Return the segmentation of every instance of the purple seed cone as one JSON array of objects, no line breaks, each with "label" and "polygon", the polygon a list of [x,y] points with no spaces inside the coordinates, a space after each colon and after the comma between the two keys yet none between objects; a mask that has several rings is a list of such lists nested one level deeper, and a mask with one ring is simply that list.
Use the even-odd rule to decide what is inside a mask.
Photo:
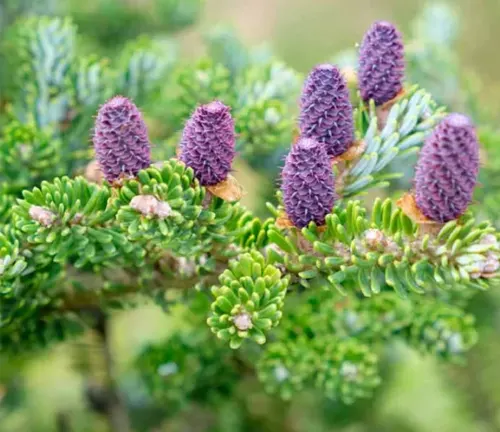
[{"label": "purple seed cone", "polygon": [[374,100],[376,105],[381,105],[391,100],[396,97],[403,87],[403,82],[405,65],[404,60],[404,47],[400,33],[393,24],[383,21],[379,21],[374,23],[365,35],[360,48],[359,57],[359,72],[358,77],[361,96],[364,101]]},{"label": "purple seed cone", "polygon": [[142,169],[149,167],[151,163],[150,154],[150,144],[147,129],[140,111],[131,101],[124,97],[116,96],[108,101],[100,108],[96,119],[93,140],[97,161],[106,179],[110,182],[118,179],[122,174],[134,176]]},{"label": "purple seed cone", "polygon": [[476,185],[479,167],[479,145],[475,130],[469,118],[461,114],[451,114],[444,118],[434,131],[427,139],[421,151],[416,169],[415,184],[415,197],[417,205],[423,214],[433,221],[445,222],[455,219],[465,212],[472,199],[473,190]]},{"label": "purple seed cone", "polygon": [[349,98],[349,91],[346,83],[340,71],[336,66],[325,64],[316,67],[312,70],[305,82],[301,98],[300,127],[302,137],[314,139],[319,142],[324,144],[329,157],[333,157],[343,154],[354,140],[354,132],[352,108]]},{"label": "purple seed cone", "polygon": [[315,140],[308,138],[301,138],[292,148],[286,159],[282,174],[282,189],[285,208],[287,214],[292,223],[299,228],[306,227],[312,220],[318,225],[324,225],[326,216],[331,212],[336,198],[333,174],[329,158],[323,145]]},{"label": "purple seed cone", "polygon": [[235,155],[235,137],[234,122],[230,112],[230,108],[217,100],[206,105],[199,106],[187,122],[184,129],[180,147],[180,160],[193,169],[201,185],[208,186],[214,185],[225,180],[231,170],[231,166]]}]

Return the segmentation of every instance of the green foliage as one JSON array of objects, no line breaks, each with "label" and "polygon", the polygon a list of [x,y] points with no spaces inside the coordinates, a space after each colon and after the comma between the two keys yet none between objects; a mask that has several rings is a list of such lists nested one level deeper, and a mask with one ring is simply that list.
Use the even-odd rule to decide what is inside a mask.
[{"label": "green foliage", "polygon": [[[257,379],[264,390],[288,401],[304,390],[343,405],[372,397],[382,380],[385,353],[396,340],[446,361],[460,362],[477,340],[474,318],[466,308],[474,294],[498,285],[500,252],[498,237],[498,133],[492,129],[480,130],[485,162],[476,198],[480,205],[459,219],[440,226],[414,222],[392,199],[377,198],[369,205],[351,199],[375,190],[404,175],[406,158],[417,153],[423,141],[445,114],[438,104],[449,102],[461,84],[450,48],[455,39],[455,24],[445,9],[429,9],[415,27],[416,44],[409,44],[409,78],[423,87],[410,86],[391,106],[376,109],[373,103],[359,105],[355,115],[356,140],[349,158],[334,163],[339,199],[322,227],[312,224],[301,230],[289,225],[282,206],[269,205],[271,216],[262,220],[239,202],[221,199],[220,189],[201,187],[192,170],[174,157],[186,121],[197,106],[218,99],[231,106],[237,135],[237,152],[255,168],[275,172],[280,156],[293,143],[302,75],[265,50],[246,47],[232,29],[218,27],[206,36],[208,56],[192,62],[177,63],[177,48],[171,39],[151,40],[143,37],[129,42],[108,61],[96,55],[85,56],[73,21],[64,18],[32,17],[19,22],[7,32],[3,52],[10,73],[3,84],[6,108],[0,114],[0,347],[4,352],[21,351],[71,338],[96,325],[90,317],[94,311],[134,306],[142,296],[154,301],[171,317],[175,308],[183,309],[174,333],[159,343],[147,345],[133,362],[133,374],[139,374],[153,401],[166,406],[171,416],[195,403],[217,410],[228,399],[231,411],[241,410]],[[123,177],[112,184],[80,176],[92,156],[89,141],[93,113],[106,99],[120,92],[143,108],[158,161],[133,177]],[[198,14],[201,1],[151,0],[150,9],[107,0],[86,4],[74,19],[83,29],[96,28],[94,36],[109,48],[145,30],[178,30],[190,24]],[[437,64],[442,68],[441,80],[433,81]]]},{"label": "green foliage", "polygon": [[246,210],[239,221],[242,228],[238,237],[236,240],[242,246],[246,248],[254,248],[263,249],[268,243],[268,239],[267,235],[269,227],[273,224],[274,220],[271,217],[263,221],[258,218],[253,216],[251,212],[247,211]]},{"label": "green foliage", "polygon": [[136,259],[140,259],[141,253],[134,250],[128,240],[110,224],[116,213],[115,209],[108,207],[111,191],[107,188],[88,183],[82,178],[71,179],[65,177],[55,179],[53,183],[42,182],[40,188],[36,188],[31,192],[24,192],[24,198],[15,209],[15,226],[20,232],[21,239],[29,244],[33,250],[42,255],[50,256],[55,262],[64,263],[69,260],[78,268],[91,264],[96,265],[104,263],[108,266],[115,259],[120,260],[129,254],[134,253]]},{"label": "green foliage", "polygon": [[124,49],[120,62],[123,66],[119,68],[120,72],[118,78],[117,93],[121,94],[133,99],[136,103],[142,105],[148,103],[152,103],[151,97],[155,95],[161,90],[161,86],[176,61],[176,47],[172,42],[164,41],[156,43],[146,38],[142,38],[128,44]]},{"label": "green foliage", "polygon": [[169,98],[176,100],[174,116],[174,124],[176,129],[182,128],[184,123],[199,104],[205,104],[213,100],[219,100],[231,106],[233,97],[230,80],[230,73],[222,64],[214,63],[210,58],[204,58],[193,65],[181,66],[174,72],[173,85],[173,89],[169,90]]},{"label": "green foliage", "polygon": [[[164,243],[165,247],[176,249],[182,247],[183,242],[189,244],[195,234],[193,229],[196,221],[208,221],[214,216],[207,210],[203,210],[202,203],[204,196],[204,190],[196,183],[192,186],[194,179],[193,171],[182,164],[172,161],[167,163],[160,169],[152,168],[142,171],[136,179],[129,180],[119,189],[116,204],[119,208],[117,215],[117,219],[130,238],[134,240]],[[144,209],[138,200],[146,197],[152,197],[165,205],[166,209],[163,215],[149,210],[147,201]],[[173,241],[177,246],[173,246]]]},{"label": "green foliage", "polygon": [[0,5],[0,33],[4,30],[17,19],[21,16],[36,14],[41,14],[43,13],[47,15],[55,13],[57,0],[4,0]]},{"label": "green foliage", "polygon": [[14,120],[4,127],[0,143],[0,181],[5,184],[5,193],[15,195],[27,188],[31,187],[46,178],[51,178],[63,174],[61,160],[62,144],[60,138],[54,138],[50,132],[44,132],[32,125],[24,124]]},{"label": "green foliage", "polygon": [[444,304],[424,302],[417,305],[418,313],[415,314],[415,319],[410,328],[410,343],[423,352],[428,352],[451,361],[460,362],[464,361],[464,353],[468,351],[472,346],[476,344],[478,337],[477,332],[474,326],[475,322],[474,317],[465,313],[461,309]]},{"label": "green foliage", "polygon": [[349,404],[360,398],[371,397],[373,389],[380,384],[377,365],[377,356],[370,351],[368,347],[352,340],[340,341],[333,338],[320,338],[313,342],[297,341],[293,343],[276,343],[269,346],[257,366],[257,372],[267,391],[278,394],[285,399],[289,399],[297,392],[303,390],[306,384],[315,385],[326,397]]},{"label": "green foliage", "polygon": [[[365,148],[362,157],[349,164],[342,174],[343,178],[342,192],[343,198],[349,198],[362,192],[369,188],[387,186],[389,180],[396,178],[401,175],[394,172],[384,173],[383,171],[389,164],[402,159],[410,154],[415,153],[436,124],[444,117],[443,109],[437,109],[429,94],[422,90],[417,90],[415,87],[406,91],[405,96],[391,107],[381,125],[378,117],[386,114],[377,113],[374,104],[370,105],[369,114],[363,118],[363,105],[358,110],[358,122],[362,124],[366,121],[366,132],[360,139]],[[362,126],[358,126],[361,131],[365,130]]]},{"label": "green foliage", "polygon": [[238,137],[237,148],[246,156],[257,164],[262,156],[271,154],[278,149],[282,149],[288,147],[292,141],[294,118],[296,114],[295,105],[299,95],[300,85],[300,75],[279,61],[271,61],[263,65],[258,64],[248,68],[237,80],[238,89],[235,113]]},{"label": "green foliage", "polygon": [[[19,315],[24,314],[30,314],[28,310],[18,311],[15,317],[17,320],[17,325],[10,325],[2,319],[2,330],[0,334],[0,347],[16,353],[37,349],[45,348],[51,344],[69,339],[80,335],[86,329],[77,317],[54,313],[44,316],[35,314],[20,324]],[[2,308],[2,318],[4,314],[4,310],[13,306],[7,302]]]},{"label": "green foliage", "polygon": [[62,281],[62,269],[60,265],[51,262],[50,258],[43,258],[32,252],[24,249],[12,228],[6,226],[0,237],[0,271],[1,275],[0,288],[0,347],[4,350],[34,349],[75,334],[82,330],[82,326],[77,316],[66,314],[51,302],[50,292],[58,290]]},{"label": "green foliage", "polygon": [[89,1],[82,6],[75,0],[69,0],[67,7],[72,12],[75,22],[85,33],[90,35],[104,45],[109,45],[116,44],[137,36],[141,33],[142,29],[146,28],[148,19],[147,15],[141,13],[135,8],[130,7],[127,3],[114,0],[107,0]]},{"label": "green foliage", "polygon": [[247,105],[240,109],[237,115],[238,125],[237,129],[238,137],[238,148],[245,154],[251,157],[255,157],[263,154],[267,154],[279,147],[283,147],[292,140],[291,132],[292,128],[292,123],[291,119],[287,113],[287,108],[282,101],[272,99],[265,99],[250,105]]},{"label": "green foliage", "polygon": [[460,79],[458,60],[452,49],[457,40],[458,30],[458,18],[453,8],[445,3],[438,3],[433,5],[429,4],[418,18],[414,20],[412,40],[407,49],[407,59],[410,79],[414,81],[418,77],[419,82],[432,94],[439,98],[439,102],[447,105],[461,103],[463,98]]},{"label": "green foliage", "polygon": [[15,196],[9,194],[4,185],[0,194],[0,223],[4,224],[8,222],[10,219],[12,211],[12,207],[15,202]]},{"label": "green foliage", "polygon": [[482,164],[480,175],[480,184],[476,191],[475,198],[482,204],[475,210],[481,215],[491,220],[494,225],[498,227],[500,223],[499,217],[500,209],[497,197],[500,192],[500,133],[491,129],[484,129],[479,131],[480,133],[479,138],[482,145],[482,156],[481,160]]},{"label": "green foliage", "polygon": [[210,56],[212,58],[216,61],[224,64],[229,71],[233,79],[245,71],[251,60],[249,51],[248,49],[237,36],[234,29],[221,26],[219,26],[208,32],[205,36]]},{"label": "green foliage", "polygon": [[[209,32],[206,38],[209,52],[213,60],[224,65],[228,71],[234,90],[233,115],[235,119],[238,138],[237,149],[244,156],[258,169],[263,169],[262,158],[283,150],[290,145],[293,137],[293,124],[297,114],[296,103],[299,97],[302,78],[300,74],[281,61],[273,57],[271,53],[261,48],[247,48],[237,36],[234,29],[220,26]],[[271,162],[267,168],[273,168]]]},{"label": "green foliage", "polygon": [[250,67],[242,73],[241,80],[241,91],[238,92],[238,104],[242,106],[260,100],[279,100],[291,104],[295,104],[301,87],[301,75],[281,62],[274,60],[270,60],[263,64],[258,63]]},{"label": "green foliage", "polygon": [[399,334],[411,323],[414,310],[412,301],[405,299],[393,292],[386,291],[381,293],[368,302],[364,301],[355,295],[351,295],[345,298],[328,301],[321,307],[321,313],[315,320],[315,332],[319,334],[331,334],[340,339],[355,338],[369,344],[377,343],[391,338]]},{"label": "green foliage", "polygon": [[244,339],[250,338],[259,344],[265,343],[266,339],[265,333],[273,327],[277,326],[282,316],[282,309],[288,283],[287,278],[283,278],[279,269],[267,263],[264,257],[256,251],[243,255],[236,260],[229,263],[229,269],[225,270],[219,278],[221,285],[211,288],[215,299],[211,306],[212,314],[207,322],[213,332],[221,339],[229,341],[231,348],[238,348]]},{"label": "green foliage", "polygon": [[319,349],[319,357],[318,370],[316,378],[316,386],[322,390],[326,396],[335,399],[339,399],[348,404],[352,403],[359,398],[365,398],[371,396],[374,388],[380,384],[380,379],[377,366],[378,360],[376,355],[370,351],[369,347],[353,341],[338,342],[330,339],[326,341],[318,341]]},{"label": "green foliage", "polygon": [[163,28],[171,32],[179,30],[194,23],[198,17],[201,8],[203,4],[203,0],[154,0],[153,4],[154,8],[153,13],[157,14],[159,20]]},{"label": "green foliage", "polygon": [[257,373],[260,380],[264,385],[267,392],[279,394],[283,399],[288,400],[298,392],[302,390],[314,374],[315,370],[315,356],[307,341],[295,341],[287,343],[272,343],[268,344],[257,365]]},{"label": "green foliage", "polygon": [[90,0],[83,5],[76,0],[69,0],[61,5],[64,12],[73,16],[78,27],[88,36],[94,39],[100,44],[109,49],[147,32],[162,32],[169,33],[178,31],[194,23],[198,17],[203,4],[203,0],[149,0],[144,4],[135,4],[118,0]]},{"label": "green foliage", "polygon": [[[14,121],[30,129],[35,137],[44,134],[52,137],[48,147],[35,143],[43,139],[38,137],[30,151],[33,158],[50,163],[47,152],[56,153],[63,162],[55,163],[52,169],[62,170],[56,174],[72,172],[90,157],[88,141],[89,131],[92,126],[92,117],[98,106],[117,93],[132,97],[140,104],[153,103],[162,83],[167,77],[176,61],[176,50],[172,43],[155,43],[144,37],[128,43],[114,65],[93,55],[88,57],[78,55],[76,27],[69,19],[40,17],[22,20],[10,30],[4,54],[9,61],[9,67],[21,72],[14,75],[8,91],[9,115]],[[47,171],[42,179],[51,180],[54,176],[54,172]],[[9,135],[27,133],[22,131],[12,131],[12,126],[6,131]],[[62,147],[59,140],[65,142]]]},{"label": "green foliage", "polygon": [[465,288],[484,289],[489,285],[482,277],[486,264],[490,258],[497,259],[499,252],[497,238],[491,234],[494,230],[487,222],[476,224],[473,218],[448,222],[434,239],[428,234],[421,235],[415,223],[399,209],[394,210],[391,200],[382,201],[377,198],[372,209],[370,220],[366,216],[366,211],[358,202],[350,201],[345,208],[337,207],[327,216],[325,229],[320,229],[313,223],[300,231],[293,228],[287,233],[273,228],[268,237],[283,251],[282,255],[275,255],[276,261],[298,276],[296,282],[304,287],[329,286],[343,293],[351,289],[359,290],[365,296],[370,297],[389,287],[405,297],[410,291],[421,294],[438,290],[461,289]]},{"label": "green foliage", "polygon": [[71,103],[71,96],[66,90],[71,84],[71,65],[74,61],[75,28],[69,20],[42,18],[31,18],[17,24],[12,36],[13,42],[9,55],[12,64],[20,73],[16,74],[14,102],[12,110],[15,117],[20,119],[24,123],[33,123],[42,128],[55,123],[59,123],[66,119]]},{"label": "green foliage", "polygon": [[174,335],[163,342],[147,346],[139,355],[134,366],[140,373],[151,395],[161,403],[166,404],[170,412],[186,406],[190,402],[194,400],[206,402],[216,397],[218,393],[226,393],[230,391],[237,376],[231,352],[225,349],[221,344],[215,343],[207,332],[191,331],[183,331]]}]

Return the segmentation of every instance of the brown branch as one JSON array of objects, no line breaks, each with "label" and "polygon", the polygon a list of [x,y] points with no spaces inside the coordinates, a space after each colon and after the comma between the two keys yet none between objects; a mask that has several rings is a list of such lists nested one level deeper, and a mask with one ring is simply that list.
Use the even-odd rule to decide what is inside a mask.
[{"label": "brown branch", "polygon": [[114,361],[110,344],[110,324],[109,317],[101,309],[96,309],[95,312],[96,321],[94,325],[94,329],[101,339],[103,352],[105,371],[105,384],[107,398],[106,405],[106,412],[111,432],[129,432],[131,428],[126,406],[120,393],[117,383],[115,375]]},{"label": "brown branch", "polygon": [[222,260],[217,262],[216,268],[214,272],[208,275],[195,275],[188,277],[181,278],[176,274],[167,275],[156,272],[151,281],[146,289],[139,281],[139,275],[135,275],[124,271],[115,271],[111,274],[106,274],[105,280],[120,285],[122,289],[110,291],[99,289],[103,284],[103,278],[92,275],[79,275],[79,279],[91,288],[85,291],[65,290],[64,294],[57,302],[58,306],[56,310],[60,312],[76,312],[76,313],[98,307],[107,301],[123,299],[124,297],[131,296],[143,293],[150,294],[157,290],[167,290],[185,291],[190,289],[198,283],[209,286],[217,283],[219,275],[227,268],[227,262]]},{"label": "brown branch", "polygon": [[66,412],[58,412],[56,416],[56,426],[57,432],[71,432],[70,417],[68,413]]}]

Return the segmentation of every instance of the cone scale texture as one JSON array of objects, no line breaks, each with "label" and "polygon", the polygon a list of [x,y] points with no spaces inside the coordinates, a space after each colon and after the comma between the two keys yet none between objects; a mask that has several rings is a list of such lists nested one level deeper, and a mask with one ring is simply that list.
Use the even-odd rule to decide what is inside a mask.
[{"label": "cone scale texture", "polygon": [[180,160],[193,169],[202,186],[211,186],[226,180],[230,172],[235,153],[235,137],[234,122],[230,112],[230,108],[217,100],[208,104],[198,107],[186,124],[184,129],[180,147]]},{"label": "cone scale texture", "polygon": [[123,175],[134,176],[142,169],[149,167],[151,163],[150,154],[150,144],[147,129],[140,111],[130,100],[124,97],[118,96],[111,99],[100,108],[96,119],[93,140],[96,156],[99,166],[105,177],[111,183]]},{"label": "cone scale texture", "polygon": [[292,148],[286,159],[282,174],[282,189],[285,208],[288,217],[293,224],[299,228],[305,227],[312,221],[319,225],[324,225],[326,216],[331,212],[336,199],[333,173],[331,167],[330,160],[323,145],[315,140],[307,138],[301,138]]},{"label": "cone scale texture", "polygon": [[360,49],[359,56],[359,70],[358,77],[361,96],[364,101],[374,100],[376,105],[381,105],[393,99],[400,93],[403,88],[404,71],[405,67],[404,58],[404,47],[400,33],[393,24],[383,21],[379,21],[374,23],[364,36]]},{"label": "cone scale texture", "polygon": [[324,145],[329,156],[334,157],[343,154],[354,140],[353,112],[349,97],[349,91],[345,80],[340,71],[336,66],[325,64],[316,67],[312,70],[305,82],[301,98],[300,124],[301,136],[305,138],[312,138]]},{"label": "cone scale texture", "polygon": [[450,114],[440,123],[426,141],[422,149],[416,169],[415,184],[415,199],[420,211],[431,220],[443,223],[455,219],[464,213],[471,201],[474,188],[477,182],[479,166],[479,145],[475,130],[469,118],[461,114]]}]

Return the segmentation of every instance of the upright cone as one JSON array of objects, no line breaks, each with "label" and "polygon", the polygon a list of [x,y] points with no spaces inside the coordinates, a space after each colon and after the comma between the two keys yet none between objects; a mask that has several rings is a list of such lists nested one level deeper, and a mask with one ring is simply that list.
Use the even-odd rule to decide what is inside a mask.
[{"label": "upright cone", "polygon": [[315,67],[311,72],[305,82],[301,98],[300,123],[301,136],[305,138],[311,138],[323,144],[329,156],[334,157],[343,154],[354,141],[353,109],[349,97],[349,91],[343,75],[335,65],[324,64]]},{"label": "upright cone", "polygon": [[336,198],[334,180],[330,161],[323,145],[315,140],[307,138],[301,138],[292,148],[286,159],[285,165],[282,172],[282,189],[285,208],[288,218],[296,227],[301,228],[306,226],[312,221],[319,225],[324,225],[326,216],[331,212]]},{"label": "upright cone", "polygon": [[104,104],[98,112],[95,124],[93,139],[94,147],[98,164],[106,179],[110,182],[117,180],[123,175],[134,176],[142,169],[149,167],[151,163],[150,152],[150,144],[147,129],[140,111],[128,98],[116,96]]},{"label": "upright cone", "polygon": [[226,180],[230,172],[235,154],[235,137],[234,122],[230,112],[230,108],[217,100],[208,104],[199,106],[187,122],[184,129],[180,147],[180,160],[193,169],[202,186],[212,186]]},{"label": "upright cone", "polygon": [[479,170],[479,145],[475,130],[469,118],[464,115],[454,113],[445,117],[426,141],[422,149],[416,169],[415,186],[415,198],[417,206],[424,215],[434,221],[443,223],[455,219],[465,212],[471,201]]},{"label": "upright cone", "polygon": [[364,101],[374,100],[376,105],[381,105],[395,98],[403,90],[403,83],[405,66],[404,61],[404,47],[400,33],[393,24],[385,21],[380,21],[374,23],[365,35],[360,48],[359,57],[359,72],[358,77],[361,96]]}]

